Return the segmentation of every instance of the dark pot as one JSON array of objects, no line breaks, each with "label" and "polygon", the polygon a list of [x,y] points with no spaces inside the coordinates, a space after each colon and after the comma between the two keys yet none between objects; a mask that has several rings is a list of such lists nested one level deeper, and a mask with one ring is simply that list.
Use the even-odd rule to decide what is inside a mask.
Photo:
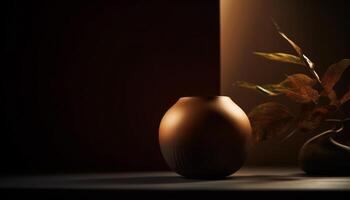
[{"label": "dark pot", "polygon": [[344,144],[344,139],[340,140],[336,138],[341,134],[349,134],[350,130],[350,120],[345,120],[347,121],[340,122],[340,128],[335,128],[324,132],[312,138],[305,143],[301,149],[299,155],[299,163],[302,170],[311,175],[350,175],[350,147]]},{"label": "dark pot", "polygon": [[246,158],[249,146],[251,134],[251,127],[248,118],[242,109],[237,106],[229,97],[221,96],[213,97],[184,97],[179,99],[165,114],[160,124],[159,133],[160,146],[164,158],[172,170],[185,177],[191,178],[208,179],[214,179],[223,178],[237,171],[243,164]]}]

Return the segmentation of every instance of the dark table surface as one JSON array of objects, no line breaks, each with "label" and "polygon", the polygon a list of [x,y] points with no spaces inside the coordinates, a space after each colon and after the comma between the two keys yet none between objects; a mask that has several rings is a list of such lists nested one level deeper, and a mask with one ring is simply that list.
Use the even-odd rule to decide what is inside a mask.
[{"label": "dark table surface", "polygon": [[139,190],[162,191],[256,191],[311,191],[315,190],[330,191],[350,191],[350,177],[336,177],[306,176],[303,172],[296,168],[243,168],[224,180],[200,180],[186,179],[172,172],[145,172],[98,174],[69,174],[51,175],[29,176],[9,176],[0,178],[0,189],[62,189],[85,190],[114,190],[135,191]]}]

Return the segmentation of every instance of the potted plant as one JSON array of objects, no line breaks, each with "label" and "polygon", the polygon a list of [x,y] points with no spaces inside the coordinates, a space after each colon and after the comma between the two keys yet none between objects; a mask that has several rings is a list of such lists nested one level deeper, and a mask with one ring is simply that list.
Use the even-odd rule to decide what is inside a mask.
[{"label": "potted plant", "polygon": [[254,54],[270,60],[287,63],[298,66],[304,67],[307,73],[302,73],[287,75],[285,79],[278,83],[261,85],[238,80],[235,85],[241,87],[255,90],[272,97],[282,95],[299,105],[300,109],[297,113],[293,113],[288,107],[280,103],[273,101],[261,104],[252,109],[248,116],[251,122],[254,139],[258,143],[273,137],[282,137],[284,141],[288,140],[293,135],[298,132],[311,132],[316,130],[322,124],[326,122],[333,122],[333,128],[317,135],[306,142],[299,152],[299,162],[302,169],[309,174],[325,174],[329,175],[350,173],[350,148],[345,140],[336,139],[336,135],[345,134],[350,135],[349,118],[343,118],[329,119],[329,116],[341,111],[343,105],[350,100],[350,88],[346,93],[339,97],[333,88],[341,78],[343,73],[350,64],[350,59],[344,59],[328,67],[327,71],[320,77],[314,63],[308,58],[301,48],[284,33],[274,21],[276,28],[280,36],[286,40],[294,50],[296,54],[255,52]]}]

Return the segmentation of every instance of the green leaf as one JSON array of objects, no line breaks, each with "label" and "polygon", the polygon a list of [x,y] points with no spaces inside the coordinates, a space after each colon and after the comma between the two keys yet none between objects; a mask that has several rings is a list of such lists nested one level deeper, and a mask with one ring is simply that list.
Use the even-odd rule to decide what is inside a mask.
[{"label": "green leaf", "polygon": [[271,60],[283,62],[289,63],[296,64],[300,65],[305,66],[305,63],[300,59],[301,58],[290,54],[282,53],[268,53],[258,52],[254,52],[254,54],[265,58]]},{"label": "green leaf", "polygon": [[330,93],[335,85],[341,77],[343,73],[347,68],[350,64],[350,59],[344,59],[332,65],[327,69],[327,70],[323,77],[322,76],[322,81],[323,87],[326,92],[326,93]]},{"label": "green leaf", "polygon": [[269,102],[257,106],[248,115],[251,122],[252,127],[253,131],[253,135],[255,139],[255,142],[260,142],[265,140],[271,138],[279,137],[286,133],[292,126],[294,121],[294,116],[289,111],[286,107],[281,104],[274,102]]}]

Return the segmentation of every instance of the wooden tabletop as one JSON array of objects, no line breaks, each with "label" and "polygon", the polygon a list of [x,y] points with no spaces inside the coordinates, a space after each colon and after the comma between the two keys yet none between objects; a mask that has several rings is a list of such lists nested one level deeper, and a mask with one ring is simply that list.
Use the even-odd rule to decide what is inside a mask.
[{"label": "wooden tabletop", "polygon": [[287,191],[285,190],[302,191],[322,190],[327,191],[350,191],[350,177],[334,177],[306,176],[303,172],[296,168],[243,168],[231,176],[223,180],[200,180],[186,179],[172,172],[145,172],[98,174],[71,174],[51,175],[29,176],[12,176],[2,177],[0,181],[0,189],[65,189],[88,190],[126,190],[124,191],[137,190],[166,191],[247,191]]}]

